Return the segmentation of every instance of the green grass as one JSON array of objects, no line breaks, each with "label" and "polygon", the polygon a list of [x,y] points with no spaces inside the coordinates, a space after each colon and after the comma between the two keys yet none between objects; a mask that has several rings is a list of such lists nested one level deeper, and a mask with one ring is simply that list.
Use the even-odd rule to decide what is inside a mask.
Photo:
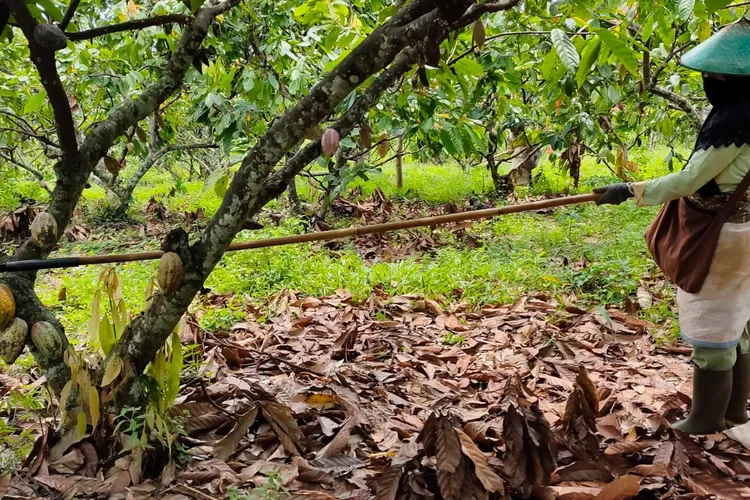
[{"label": "green grass", "polygon": [[[645,249],[643,233],[655,212],[654,208],[642,209],[629,203],[616,207],[575,206],[544,214],[514,214],[476,223],[470,230],[484,245],[478,249],[468,249],[457,243],[438,248],[434,255],[424,254],[393,262],[365,262],[348,241],[338,252],[322,251],[318,244],[294,245],[226,254],[206,284],[217,293],[233,293],[259,300],[282,289],[293,289],[305,295],[327,295],[346,288],[358,299],[365,299],[377,285],[394,294],[413,293],[462,299],[473,305],[511,302],[521,294],[538,292],[554,296],[573,293],[586,302],[616,303],[634,294],[642,278],[656,271]],[[488,171],[478,167],[465,172],[454,165],[405,164],[405,189],[396,191],[393,167],[386,166],[381,173],[353,183],[349,189],[360,188],[364,196],[379,188],[388,196],[418,199],[431,204],[461,201],[470,196],[487,194],[492,187]],[[80,268],[43,272],[37,288],[42,301],[54,308],[74,338],[84,339],[91,301],[101,269],[100,265]],[[153,195],[165,204],[172,213],[204,208],[209,216],[217,210],[220,200],[211,192],[204,192],[201,181],[182,179],[170,197],[175,181],[166,171],[152,171],[136,191],[131,216],[143,221],[143,209]],[[158,247],[158,241],[142,242],[133,228],[119,230],[115,239],[92,239],[76,244],[65,243],[58,255],[121,252]],[[122,264],[117,268],[123,282],[123,295],[131,312],[136,313],[143,307],[147,280],[157,266],[155,262]],[[574,190],[569,178],[554,167],[544,163],[532,193],[520,188],[519,195]],[[240,233],[238,239],[255,239],[294,234],[306,230],[301,220],[287,218],[262,230]],[[635,152],[630,157],[641,166],[636,178],[645,178],[668,173],[662,162],[666,149],[649,152]],[[587,159],[582,166],[581,191],[588,191],[594,185],[615,181],[607,169]],[[241,306],[208,313],[202,320],[206,328],[222,329],[243,318]],[[100,212],[105,198],[99,187],[86,190],[84,205],[90,215]],[[311,198],[311,189],[302,180],[298,185],[302,197]],[[668,309],[650,313],[659,320],[670,316]],[[68,289],[65,302],[57,300],[60,287]],[[346,219],[333,222],[338,226],[350,225],[353,221]],[[445,234],[438,239],[451,241],[452,236]]]}]

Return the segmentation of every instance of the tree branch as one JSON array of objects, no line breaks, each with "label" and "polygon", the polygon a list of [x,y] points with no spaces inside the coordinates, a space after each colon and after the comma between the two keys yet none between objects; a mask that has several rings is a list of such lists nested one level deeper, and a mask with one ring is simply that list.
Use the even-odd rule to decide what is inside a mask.
[{"label": "tree branch", "polygon": [[[47,211],[54,216],[58,226],[58,238],[64,231],[80,198],[92,170],[112,146],[115,140],[140,121],[151,114],[171,95],[179,89],[196,53],[200,47],[214,18],[238,4],[240,0],[225,0],[214,6],[201,8],[183,34],[160,78],[135,98],[127,100],[113,111],[89,133],[81,145],[80,152],[75,148],[75,155],[68,154],[56,165],[57,181]],[[17,300],[17,316],[23,319],[30,325],[38,321],[49,321],[62,337],[64,348],[68,344],[63,327],[51,312],[41,302],[34,291],[36,272],[19,272],[3,276],[4,281],[9,285]],[[57,94],[48,91],[49,99],[64,97],[67,114],[72,125],[72,116],[55,68],[54,54],[40,50],[33,37],[33,30],[36,22],[26,8],[24,0],[7,0],[14,10],[17,19],[28,39],[34,63],[41,66],[40,73],[43,83],[50,70],[55,78],[52,88]],[[62,359],[49,360],[40,355],[30,345],[31,350],[54,391],[59,393],[70,376],[70,370]],[[15,253],[13,260],[23,260],[45,258],[49,253],[49,248],[41,248],[28,239]],[[69,146],[69,142],[61,136],[61,144]],[[71,126],[71,132],[76,146],[75,129]],[[46,78],[46,84],[50,86],[50,80]]]},{"label": "tree branch", "polygon": [[702,126],[704,118],[689,100],[680,95],[665,88],[657,85],[650,87],[650,91],[654,94],[665,99],[676,106],[686,114],[690,120],[693,127],[699,130]]},{"label": "tree branch", "polygon": [[0,151],[0,158],[11,164],[16,166],[28,172],[34,176],[37,180],[41,181],[43,189],[49,194],[53,193],[46,183],[43,174],[37,170],[21,162],[14,159],[12,153],[8,155]]},{"label": "tree branch", "polygon": [[65,32],[69,24],[74,16],[77,9],[80,3],[80,0],[71,0],[68,8],[65,13],[63,18],[59,24],[60,29]]},{"label": "tree branch", "polygon": [[[377,28],[340,63],[309,91],[307,95],[271,125],[266,133],[246,155],[229,188],[217,213],[196,243],[188,248],[187,235],[175,233],[163,247],[179,254],[183,262],[184,272],[180,287],[174,293],[157,297],[146,311],[130,323],[110,355],[119,357],[132,368],[133,373],[140,373],[166,339],[228,247],[234,237],[242,228],[263,193],[264,182],[273,168],[287,152],[299,143],[305,131],[324,120],[351,92],[373,74],[389,64],[403,48],[423,40],[429,31],[441,19],[431,0],[413,0],[385,23]],[[133,379],[123,381],[117,392],[126,391]]]},{"label": "tree branch", "polygon": [[94,38],[110,34],[129,31],[135,31],[157,26],[161,26],[169,24],[177,24],[184,25],[189,23],[193,19],[189,16],[180,14],[168,14],[170,15],[156,16],[151,18],[141,19],[91,29],[78,32],[65,33],[69,40],[74,41],[92,40]]},{"label": "tree branch", "polygon": [[10,8],[19,26],[22,30],[28,42],[31,60],[38,72],[43,86],[47,92],[49,101],[54,113],[56,127],[61,150],[66,161],[73,163],[78,161],[78,143],[76,135],[76,129],[68,99],[57,70],[54,52],[41,47],[34,37],[34,30],[38,24],[28,9],[24,0],[7,0],[7,4]]}]

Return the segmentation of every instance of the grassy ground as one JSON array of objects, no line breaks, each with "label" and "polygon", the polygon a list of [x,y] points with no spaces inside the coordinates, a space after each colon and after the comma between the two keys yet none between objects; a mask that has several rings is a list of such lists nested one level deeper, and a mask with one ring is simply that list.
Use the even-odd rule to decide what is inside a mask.
[{"label": "grassy ground", "polygon": [[[212,331],[226,329],[245,318],[245,300],[258,300],[283,289],[294,289],[302,295],[322,296],[346,288],[358,299],[365,299],[376,286],[391,294],[421,294],[465,301],[473,305],[512,301],[522,294],[542,293],[586,306],[621,304],[628,298],[634,301],[641,282],[651,283],[655,268],[646,251],[643,234],[656,209],[639,209],[629,203],[616,207],[575,206],[544,214],[516,214],[476,223],[469,230],[483,245],[472,250],[450,235],[441,235],[442,245],[433,253],[419,253],[405,259],[387,262],[363,260],[350,241],[334,253],[310,244],[227,254],[206,284],[215,292],[237,294],[225,307],[210,308],[202,315],[202,327]],[[139,228],[146,220],[145,207],[152,196],[161,201],[171,213],[204,209],[210,218],[221,201],[198,180],[175,180],[168,172],[150,172],[136,191],[129,224],[106,219],[106,196],[97,186],[86,190],[79,217],[93,232],[83,243],[64,240],[53,256],[126,252],[158,248],[158,237],[141,238]],[[404,189],[397,191],[392,168],[351,185],[365,198],[378,188],[390,199],[419,200],[428,207],[451,202],[463,207],[469,197],[484,199],[492,188],[490,177],[483,167],[464,171],[454,165],[406,164]],[[58,314],[72,342],[85,346],[92,299],[102,266],[40,272],[37,289],[40,298]],[[117,267],[130,314],[137,314],[144,306],[146,285],[156,268],[157,262],[123,264]],[[0,183],[0,213],[18,206],[18,194],[44,202],[46,193],[35,183],[12,171]],[[570,179],[548,164],[543,164],[533,190],[519,189],[519,196],[574,191]],[[0,470],[12,470],[27,452],[32,440],[0,427],[0,447],[17,453],[0,453]],[[262,218],[266,229],[240,233],[239,239],[257,239],[298,233],[308,230],[302,219],[286,218],[277,224]],[[633,153],[630,158],[640,165],[637,178],[648,178],[667,173],[661,161],[667,151]],[[587,192],[593,186],[615,181],[605,167],[584,161],[580,191]],[[659,325],[673,319],[670,291],[640,314]],[[41,388],[35,393],[12,393],[23,402],[4,397],[3,404],[10,408],[31,409],[43,403]],[[301,196],[309,200],[314,193],[305,182],[298,183]],[[22,368],[32,368],[33,360],[27,354],[16,363]],[[330,220],[338,228],[359,222],[350,219]],[[283,201],[270,205],[268,213],[283,209]],[[673,327],[660,332],[672,339],[677,333]]]},{"label": "grassy ground", "polygon": [[[460,245],[440,247],[434,255],[420,255],[394,262],[365,262],[349,244],[339,252],[315,251],[311,244],[227,254],[207,283],[215,292],[240,294],[256,299],[288,287],[306,295],[324,295],[346,287],[358,298],[365,298],[376,285],[393,294],[413,293],[434,296],[457,296],[472,304],[512,301],[523,293],[537,292],[560,296],[574,293],[580,301],[618,304],[626,297],[633,297],[641,281],[655,271],[646,251],[642,234],[656,210],[638,208],[629,203],[618,207],[579,206],[561,209],[546,215],[522,214],[501,217],[475,224],[471,230],[484,246],[475,250]],[[397,192],[393,170],[387,167],[380,173],[354,183],[351,187],[360,189],[365,197],[377,188],[392,198],[418,199],[430,204],[459,202],[471,196],[481,197],[491,190],[491,179],[483,167],[465,171],[454,165],[406,164],[404,189]],[[37,289],[43,301],[57,310],[74,337],[83,338],[100,267],[94,267],[44,272]],[[204,209],[209,216],[218,208],[220,200],[211,191],[205,192],[201,180],[176,182],[167,172],[151,172],[137,190],[131,216],[143,220],[143,206],[154,196],[172,211]],[[57,255],[121,252],[159,246],[157,241],[142,243],[134,227],[124,226],[104,238],[63,245]],[[156,262],[125,264],[118,267],[130,311],[137,312],[142,308],[147,280],[154,271]],[[546,163],[532,192],[522,188],[520,195],[573,190],[569,178]],[[667,173],[661,161],[667,151],[633,153],[632,158],[639,166],[638,179]],[[262,231],[242,232],[240,238],[264,238],[298,233],[306,229],[299,219],[287,219]],[[101,188],[87,189],[84,210],[91,225],[102,228],[108,222],[98,218],[107,201]],[[613,180],[607,169],[589,160],[583,163],[581,192]],[[33,182],[7,183],[2,198],[7,208],[15,203],[7,196],[10,189],[43,199]],[[217,328],[237,320],[241,313],[226,309],[207,314],[207,326]],[[650,320],[662,321],[672,316],[669,308],[662,304],[646,312]],[[310,196],[310,188],[303,181],[298,188],[303,198]],[[61,287],[66,287],[66,301],[59,301],[58,294]],[[351,225],[351,220],[338,220],[336,225]]]}]

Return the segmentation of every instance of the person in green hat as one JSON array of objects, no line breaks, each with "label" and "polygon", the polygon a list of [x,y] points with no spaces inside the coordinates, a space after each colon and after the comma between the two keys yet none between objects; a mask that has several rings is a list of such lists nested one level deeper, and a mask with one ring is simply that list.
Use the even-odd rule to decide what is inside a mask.
[{"label": "person in green hat", "polygon": [[[721,234],[706,282],[698,293],[688,293],[678,288],[677,297],[681,337],[693,346],[692,363],[694,367],[692,408],[687,418],[672,425],[678,430],[693,434],[715,433],[748,421],[747,404],[750,392],[750,228],[750,204],[746,196],[722,228]],[[699,133],[692,155],[683,170],[645,182],[614,184],[594,189],[600,196],[596,204],[619,204],[633,197],[638,206],[653,206],[685,197],[697,206],[714,209],[727,200],[750,170],[750,38],[750,20],[743,19],[728,26],[684,55],[681,65],[702,72],[705,93],[712,107]]]}]

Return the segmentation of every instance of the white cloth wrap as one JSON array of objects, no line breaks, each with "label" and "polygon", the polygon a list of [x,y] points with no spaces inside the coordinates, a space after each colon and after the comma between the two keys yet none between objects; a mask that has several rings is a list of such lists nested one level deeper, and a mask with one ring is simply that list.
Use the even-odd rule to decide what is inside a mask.
[{"label": "white cloth wrap", "polygon": [[736,346],[750,318],[750,222],[738,224],[734,223],[725,223],[722,229],[712,264],[704,285],[698,293],[691,294],[678,289],[677,297],[680,328],[685,341],[697,347],[718,348],[730,348]]}]

